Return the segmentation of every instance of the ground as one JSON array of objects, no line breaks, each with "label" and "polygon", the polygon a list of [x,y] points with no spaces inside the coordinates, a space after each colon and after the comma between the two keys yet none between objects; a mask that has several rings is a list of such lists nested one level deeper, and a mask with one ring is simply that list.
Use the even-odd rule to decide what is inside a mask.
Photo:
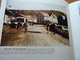
[{"label": "ground", "polygon": [[32,25],[34,26],[28,25],[28,31],[26,32],[24,32],[24,28],[18,28],[20,29],[15,28],[17,29],[12,28],[14,29],[5,28],[4,33],[2,35],[2,40],[1,45],[4,46],[69,46],[69,40],[57,34],[54,35],[53,33],[47,33],[46,27],[43,25]]}]

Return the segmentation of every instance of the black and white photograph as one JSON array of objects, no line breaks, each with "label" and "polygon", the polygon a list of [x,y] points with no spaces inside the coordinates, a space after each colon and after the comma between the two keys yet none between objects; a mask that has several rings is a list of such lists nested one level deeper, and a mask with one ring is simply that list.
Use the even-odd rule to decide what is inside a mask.
[{"label": "black and white photograph", "polygon": [[67,20],[67,15],[64,13],[60,11],[54,10],[14,10],[6,9],[5,11],[5,15],[3,24],[3,28],[1,42],[1,46],[70,46],[69,37],[68,25]]}]

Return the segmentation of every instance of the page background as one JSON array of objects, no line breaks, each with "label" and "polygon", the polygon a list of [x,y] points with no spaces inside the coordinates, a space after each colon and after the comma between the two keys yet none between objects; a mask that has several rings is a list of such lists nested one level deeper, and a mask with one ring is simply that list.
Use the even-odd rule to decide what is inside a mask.
[{"label": "page background", "polygon": [[0,12],[0,45],[1,43],[1,38],[2,32],[3,22],[5,11],[7,0],[2,0]]},{"label": "page background", "polygon": [[[19,60],[23,60],[23,59],[26,60],[27,58],[28,60],[74,60],[74,53],[73,53],[73,48],[72,45],[70,46],[61,47],[61,46],[60,47],[58,46],[57,47],[55,46],[55,47],[46,47],[46,48],[54,48],[55,50],[54,54],[51,54],[51,55],[3,55],[2,56],[0,55],[0,58],[1,60],[12,60],[13,59],[13,60],[18,60],[19,59]],[[1,15],[1,20],[0,23],[1,23],[0,27],[2,27],[3,24],[4,10],[5,10],[6,1],[5,4],[2,5],[2,10],[1,10],[2,12],[1,13],[2,15]],[[68,7],[66,7],[67,6],[67,3],[63,4],[64,2],[63,2],[61,0],[58,2],[57,0],[54,4],[51,5],[57,4],[56,3],[59,3],[60,6],[62,6],[62,5],[65,6],[67,9]],[[14,6],[12,9],[16,9],[14,7],[17,7],[17,6],[15,6],[15,4],[14,4],[15,1],[12,0],[8,0],[8,3],[7,4],[10,4]],[[49,7],[49,6],[46,7],[45,8],[42,8],[42,9],[46,9],[46,8],[49,9],[50,8],[50,9],[54,9],[52,8],[53,6],[52,7]],[[38,2],[43,4],[42,2],[44,2],[42,0],[41,1],[37,1]],[[50,0],[45,3],[48,3],[49,2],[49,3],[52,3],[52,0],[51,0],[51,2],[49,2]],[[66,9],[64,10],[64,9],[60,10],[64,12],[66,11]],[[6,48],[1,46],[0,48]],[[30,48],[30,47],[24,47],[24,48]],[[32,7],[35,10],[35,8],[34,7]],[[0,35],[2,32],[0,32]],[[7,48],[10,48],[10,47],[7,47]],[[31,48],[34,48],[34,47],[31,47]],[[37,47],[35,47],[35,50]],[[5,0],[3,0],[4,2]],[[61,4],[59,2],[61,2]],[[0,29],[1,31],[3,31]],[[43,48],[45,48],[44,46]],[[29,0],[26,0],[29,1]],[[67,13],[68,11],[66,12]],[[23,0],[22,0],[23,1]],[[31,1],[31,0],[30,0]],[[35,0],[36,1],[36,0]],[[54,0],[55,1],[55,0]],[[12,2],[11,1],[12,1]],[[45,4],[44,4],[45,5]],[[18,6],[19,7],[19,6]],[[29,6],[28,7],[29,7]],[[3,7],[4,7],[4,8]],[[40,9],[41,9],[41,8]],[[69,16],[68,17],[69,17]]]},{"label": "page background", "polygon": [[75,58],[76,60],[80,60],[80,47],[79,49],[80,43],[80,32],[79,34],[80,30],[80,14],[79,13],[80,1],[76,2],[75,2],[69,5],[70,15],[71,19],[70,17],[71,21],[72,33],[73,37],[73,41],[75,54]]}]

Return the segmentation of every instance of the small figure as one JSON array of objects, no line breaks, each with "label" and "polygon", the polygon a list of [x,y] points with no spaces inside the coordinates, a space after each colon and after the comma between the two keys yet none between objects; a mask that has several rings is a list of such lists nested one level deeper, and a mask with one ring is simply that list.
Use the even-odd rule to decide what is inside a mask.
[{"label": "small figure", "polygon": [[26,19],[24,23],[25,32],[27,32],[27,30],[28,24],[27,26],[28,20]]},{"label": "small figure", "polygon": [[49,32],[49,28],[50,24],[48,20],[47,25],[47,34]]},{"label": "small figure", "polygon": [[19,22],[18,20],[17,28],[20,28],[21,26],[20,20]]},{"label": "small figure", "polygon": [[55,23],[51,24],[49,29],[51,32],[52,33],[53,31],[55,36],[55,24],[53,24]]}]

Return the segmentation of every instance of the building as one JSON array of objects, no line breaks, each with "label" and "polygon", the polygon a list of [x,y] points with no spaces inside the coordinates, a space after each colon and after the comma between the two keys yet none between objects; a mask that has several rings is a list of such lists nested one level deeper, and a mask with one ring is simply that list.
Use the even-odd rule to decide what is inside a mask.
[{"label": "building", "polygon": [[37,15],[37,23],[39,24],[43,24],[44,22],[44,16],[40,11]]}]

